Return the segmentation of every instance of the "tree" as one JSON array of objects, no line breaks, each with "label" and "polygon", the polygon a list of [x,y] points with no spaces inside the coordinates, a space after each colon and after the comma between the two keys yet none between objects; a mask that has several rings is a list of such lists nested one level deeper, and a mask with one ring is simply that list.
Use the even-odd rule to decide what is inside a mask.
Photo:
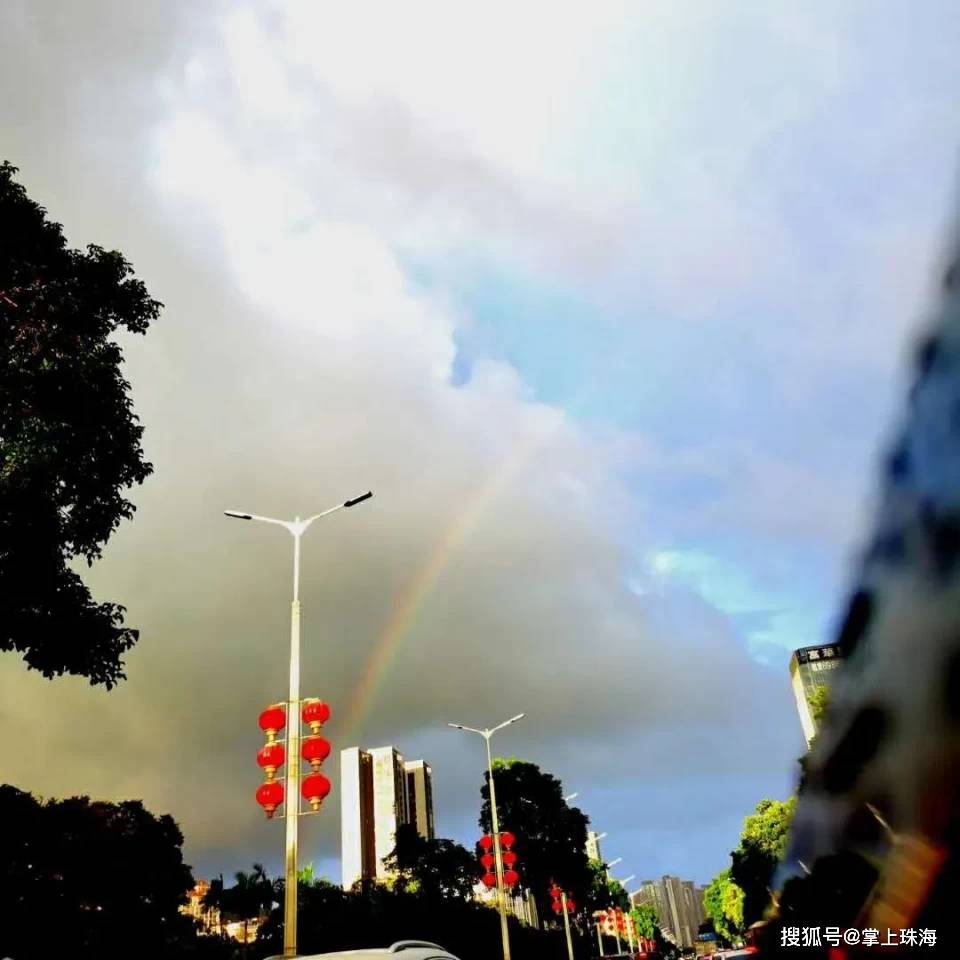
[{"label": "tree", "polygon": [[235,873],[233,886],[222,891],[222,899],[225,912],[234,916],[243,924],[244,935],[243,939],[245,949],[248,942],[249,920],[265,918],[273,905],[276,894],[275,885],[267,875],[262,864],[255,863],[250,873],[239,871]]},{"label": "tree", "polygon": [[153,468],[143,458],[140,427],[121,371],[122,351],[113,338],[118,329],[143,334],[161,310],[121,254],[90,245],[84,252],[67,248],[62,230],[13,178],[16,168],[0,162],[0,374],[0,650],[19,652],[28,666],[49,678],[68,672],[109,688],[124,678],[122,656],[137,640],[138,632],[124,625],[124,608],[114,603],[96,603],[69,561],[81,558],[91,565],[121,520],[131,518],[135,508],[122,491],[145,480]]},{"label": "tree", "polygon": [[221,873],[219,877],[210,881],[209,887],[203,899],[203,907],[207,910],[215,910],[217,913],[217,932],[220,937],[223,933],[222,928],[222,914],[224,902],[224,881]]},{"label": "tree", "polygon": [[[561,782],[534,764],[513,758],[507,760],[497,759],[493,762],[500,828],[516,833],[521,883],[533,892],[540,916],[549,916],[549,887],[555,881],[586,907],[585,898],[591,888],[592,878],[585,849],[588,819],[578,808],[569,806],[564,802]],[[486,834],[492,831],[487,776],[481,790],[482,802],[480,827]]]},{"label": "tree", "polygon": [[657,937],[659,930],[659,917],[655,907],[648,903],[642,903],[632,908],[631,912],[637,933],[641,937],[652,940]]},{"label": "tree", "polygon": [[784,854],[796,806],[796,796],[784,802],[765,799],[757,805],[755,813],[745,819],[739,846],[732,853],[731,878],[743,892],[743,919],[747,926],[762,918],[764,911],[770,900],[769,882],[776,866]]},{"label": "tree", "polygon": [[731,878],[731,869],[725,869],[716,876],[704,892],[703,905],[706,916],[710,919],[717,934],[729,944],[736,942],[744,930],[743,904],[744,900],[744,892]]},{"label": "tree", "polygon": [[170,815],[151,815],[138,800],[107,804],[82,797],[42,802],[10,785],[0,785],[0,821],[7,825],[0,840],[0,898],[7,919],[0,926],[0,955],[25,960],[40,960],[60,954],[68,940],[72,958],[122,956],[131,952],[150,960],[176,956],[197,943],[193,921],[178,911],[194,884],[189,867],[182,862],[182,835]]},{"label": "tree", "polygon": [[608,872],[605,864],[598,860],[590,859],[588,863],[591,876],[591,882],[587,895],[587,901],[585,905],[590,912],[611,907],[619,907],[624,910],[630,910],[630,902],[628,894],[619,881],[608,877]]},{"label": "tree", "polygon": [[413,825],[405,824],[397,828],[394,850],[383,860],[386,868],[397,875],[396,885],[400,888],[429,899],[455,897],[469,899],[477,879],[478,864],[476,858],[465,848],[448,839],[429,839],[422,837]]},{"label": "tree", "polygon": [[810,713],[816,727],[820,727],[819,726],[826,714],[829,702],[829,686],[825,685],[816,686],[813,691],[807,698]]}]

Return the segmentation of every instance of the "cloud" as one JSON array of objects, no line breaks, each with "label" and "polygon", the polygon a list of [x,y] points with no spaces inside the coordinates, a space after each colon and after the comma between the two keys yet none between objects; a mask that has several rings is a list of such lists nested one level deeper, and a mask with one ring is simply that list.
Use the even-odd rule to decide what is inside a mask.
[{"label": "cloud", "polygon": [[[467,841],[475,819],[482,757],[442,727],[449,718],[480,725],[524,709],[529,716],[501,747],[558,773],[600,822],[692,809],[702,846],[694,850],[680,813],[623,841],[636,858],[703,879],[733,842],[703,824],[703,792],[685,809],[688,790],[709,792],[717,819],[738,823],[748,794],[786,790],[801,742],[782,662],[767,669],[749,659],[741,625],[704,584],[671,583],[641,596],[629,586],[644,553],[736,538],[743,565],[790,575],[794,549],[837,550],[855,536],[853,505],[866,487],[867,455],[829,440],[837,411],[809,399],[890,371],[914,282],[875,274],[876,264],[917,264],[915,238],[939,195],[931,185],[913,216],[894,185],[879,237],[862,211],[836,211],[817,186],[843,149],[834,146],[800,179],[791,153],[809,149],[837,92],[851,90],[850,34],[862,20],[774,12],[749,23],[690,3],[603,4],[572,15],[541,5],[487,7],[467,18],[448,4],[324,10],[312,4],[164,6],[98,3],[83,10],[24,2],[5,9],[0,81],[32,92],[1,107],[10,157],[75,245],[93,241],[122,248],[167,310],[146,339],[124,342],[154,477],[136,494],[139,510],[87,577],[98,596],[125,603],[143,638],[128,660],[129,681],[109,695],[69,679],[47,684],[10,657],[0,661],[4,769],[11,782],[51,795],[135,796],[178,817],[199,870],[232,870],[279,849],[278,831],[254,808],[256,712],[285,693],[291,546],[283,531],[223,519],[225,507],[289,517],[373,488],[374,501],[321,522],[304,541],[304,690],[334,704],[333,746],[391,742],[434,763],[441,827]],[[598,364],[601,379],[619,363],[661,400],[656,427],[587,422],[540,398],[521,367],[476,345],[468,376],[454,378],[459,334],[477,323],[458,288],[492,262],[525,279],[585,291],[614,339]],[[338,797],[305,825],[305,858],[336,856]],[[807,195],[817,195],[829,240],[819,244],[799,228]],[[898,138],[927,130],[939,107],[906,116]],[[540,341],[558,334],[517,311],[510,319]],[[756,412],[758,394],[795,426]],[[870,170],[888,144],[868,137]],[[412,278],[411,261],[433,271],[430,285]],[[847,433],[871,433],[851,414]]]}]

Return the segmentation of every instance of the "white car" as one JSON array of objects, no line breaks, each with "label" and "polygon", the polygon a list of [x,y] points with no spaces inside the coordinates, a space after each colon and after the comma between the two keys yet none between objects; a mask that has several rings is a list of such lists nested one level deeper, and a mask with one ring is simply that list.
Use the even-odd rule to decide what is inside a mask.
[{"label": "white car", "polygon": [[[457,958],[440,946],[426,941],[407,940],[397,942],[386,948],[375,948],[298,956],[298,960],[385,960],[390,957],[399,960],[457,960]],[[283,956],[273,956],[267,960],[284,960]]]}]

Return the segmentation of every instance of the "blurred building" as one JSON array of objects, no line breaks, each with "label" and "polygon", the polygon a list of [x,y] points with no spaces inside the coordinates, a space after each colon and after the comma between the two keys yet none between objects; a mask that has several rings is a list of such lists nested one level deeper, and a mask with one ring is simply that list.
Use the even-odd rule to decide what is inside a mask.
[{"label": "blurred building", "polygon": [[809,699],[818,688],[829,686],[834,672],[842,661],[842,649],[835,645],[805,647],[794,651],[790,661],[790,670],[791,682],[803,731],[808,747],[816,734],[816,723],[811,713]]},{"label": "blurred building", "polygon": [[603,862],[598,834],[593,831],[589,831],[587,835],[586,852],[588,859],[597,860]]},{"label": "blurred building", "polygon": [[703,888],[695,886],[693,882],[666,875],[659,880],[645,880],[630,898],[634,906],[645,904],[652,905],[657,913],[659,927],[666,937],[681,948],[691,948],[696,942],[700,924],[705,920],[702,902]]},{"label": "blurred building", "polygon": [[405,762],[395,747],[389,746],[369,750],[353,747],[341,751],[342,881],[346,890],[359,880],[386,879],[389,875],[382,862],[394,850],[398,826],[412,823],[423,837],[432,839],[434,835],[434,812],[431,766],[422,760]]}]

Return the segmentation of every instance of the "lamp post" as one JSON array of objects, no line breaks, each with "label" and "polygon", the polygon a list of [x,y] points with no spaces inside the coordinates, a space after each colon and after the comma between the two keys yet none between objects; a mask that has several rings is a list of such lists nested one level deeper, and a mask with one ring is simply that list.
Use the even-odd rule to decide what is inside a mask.
[{"label": "lamp post", "polygon": [[494,851],[501,929],[503,960],[511,960],[506,907],[506,894],[503,879],[503,867],[498,816],[497,812],[490,740],[493,734],[523,718],[525,714],[521,713],[491,729],[478,729],[455,723],[448,723],[449,727],[463,731],[476,733],[484,738],[486,747],[490,793],[491,823],[494,842]]},{"label": "lamp post", "polygon": [[297,516],[292,522],[233,510],[223,512],[230,518],[269,523],[284,527],[294,537],[293,580],[293,595],[291,613],[288,709],[288,741],[285,798],[286,841],[285,849],[284,925],[284,957],[295,957],[297,952],[297,874],[300,772],[300,723],[299,710],[300,688],[300,642],[301,606],[299,598],[301,537],[313,522],[343,508],[350,508],[371,498],[371,491],[302,520]]},{"label": "lamp post", "polygon": [[570,794],[563,797],[563,802],[568,803],[574,800],[578,797],[579,793],[578,792],[574,792]]},{"label": "lamp post", "polygon": [[[625,926],[629,941],[630,951],[632,955],[634,948],[634,940],[632,930],[632,919],[629,907],[626,916]],[[636,874],[633,874],[621,880],[614,878],[621,886],[625,888],[625,885],[635,878]]]}]

